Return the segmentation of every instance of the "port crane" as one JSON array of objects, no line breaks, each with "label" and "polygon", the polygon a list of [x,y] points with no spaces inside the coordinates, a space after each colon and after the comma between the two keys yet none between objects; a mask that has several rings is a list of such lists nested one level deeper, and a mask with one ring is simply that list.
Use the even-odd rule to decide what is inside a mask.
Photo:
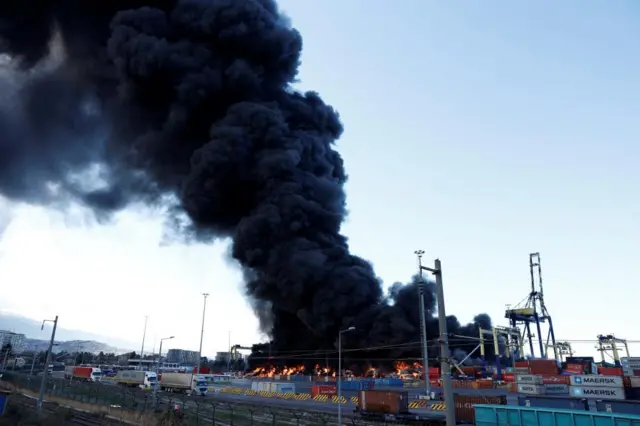
[{"label": "port crane", "polygon": [[618,345],[623,345],[627,357],[631,357],[630,356],[627,340],[618,338],[611,334],[606,335],[597,335],[598,343],[597,348],[601,355],[602,362],[605,363],[605,355],[608,355],[612,357],[616,366],[621,366],[620,358],[618,352],[623,349],[618,347]]},{"label": "port crane", "polygon": [[[510,322],[512,328],[523,327],[522,332],[522,338],[524,338],[525,332],[528,339],[531,356],[535,356],[533,337],[537,337],[539,346],[540,357],[546,359],[548,355],[547,350],[548,346],[552,347],[554,352],[554,358],[558,361],[558,347],[556,343],[552,320],[544,301],[543,282],[541,272],[541,266],[540,253],[535,253],[529,254],[529,263],[531,282],[531,290],[528,296],[524,300],[514,307],[506,310],[505,316]],[[543,340],[541,323],[548,323],[548,331],[546,342]],[[537,328],[534,336],[531,329],[533,325]]]}]

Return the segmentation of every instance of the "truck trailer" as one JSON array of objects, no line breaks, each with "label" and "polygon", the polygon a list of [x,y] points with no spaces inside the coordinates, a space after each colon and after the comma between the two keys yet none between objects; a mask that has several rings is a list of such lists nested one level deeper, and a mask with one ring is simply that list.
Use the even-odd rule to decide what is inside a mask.
[{"label": "truck trailer", "polygon": [[182,393],[190,395],[195,395],[206,396],[208,389],[208,382],[204,377],[188,373],[168,373],[166,372],[161,374],[160,383],[160,389],[164,391]]},{"label": "truck trailer", "polygon": [[115,380],[118,385],[129,387],[137,387],[141,389],[151,389],[157,385],[157,377],[155,372],[145,371],[122,370],[117,372]]},{"label": "truck trailer", "polygon": [[[102,375],[100,368],[90,367],[73,367],[71,374],[71,379],[73,380],[82,381],[97,382],[101,381]],[[65,377],[69,373],[65,370]]]}]

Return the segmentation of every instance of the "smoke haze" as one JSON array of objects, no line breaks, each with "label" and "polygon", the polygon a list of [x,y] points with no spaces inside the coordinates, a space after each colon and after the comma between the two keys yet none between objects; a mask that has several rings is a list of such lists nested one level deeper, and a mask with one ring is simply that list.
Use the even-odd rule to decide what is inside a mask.
[{"label": "smoke haze", "polygon": [[[299,93],[290,88],[298,73],[303,40],[271,0],[58,0],[24,0],[0,2],[0,51],[10,58],[2,62],[0,85],[0,193],[12,200],[62,209],[71,202],[83,203],[103,219],[133,203],[165,205],[171,199],[170,218],[181,234],[206,242],[216,238],[232,238],[232,255],[243,268],[247,292],[264,330],[272,337],[274,347],[288,350],[333,348],[338,329],[354,325],[358,328],[349,339],[366,347],[418,340],[418,307],[415,284],[393,286],[386,296],[370,263],[350,253],[346,237],[339,232],[346,215],[344,185],[348,176],[334,143],[344,131],[337,112],[313,92]],[[490,327],[490,317],[480,314],[471,325],[461,326],[453,316],[448,319],[451,333],[477,336],[477,326]],[[432,337],[436,331],[434,294],[427,292],[428,330]]]}]

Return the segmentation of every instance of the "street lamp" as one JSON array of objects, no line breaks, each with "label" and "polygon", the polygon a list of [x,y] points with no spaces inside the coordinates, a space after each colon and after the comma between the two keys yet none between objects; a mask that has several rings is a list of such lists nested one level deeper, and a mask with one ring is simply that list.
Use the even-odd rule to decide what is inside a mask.
[{"label": "street lamp", "polygon": [[338,392],[338,426],[342,426],[342,391],[341,387],[342,377],[342,360],[341,356],[342,348],[342,334],[348,332],[354,331],[356,328],[352,326],[344,330],[339,331],[338,348],[338,354],[339,358],[338,363],[338,378],[337,382]]},{"label": "street lamp", "polygon": [[160,344],[158,358],[156,364],[156,381],[155,385],[153,389],[153,398],[155,406],[157,407],[157,389],[159,385],[159,379],[158,381],[159,373],[159,363],[161,359],[162,347],[163,341],[172,339],[176,336],[171,336],[169,337],[160,339]]},{"label": "street lamp", "polygon": [[206,303],[207,297],[210,295],[207,293],[203,293],[204,301],[202,320],[201,334],[199,350],[197,364],[197,369],[196,374],[200,375],[200,370],[202,354],[203,335],[204,331],[205,317],[206,307]]},{"label": "street lamp", "polygon": [[46,388],[46,384],[49,362],[51,357],[51,353],[54,343],[55,335],[57,327],[58,319],[57,315],[54,320],[43,320],[41,328],[41,332],[44,328],[44,324],[47,322],[53,322],[53,327],[49,346],[47,352],[46,356],[44,369],[41,384],[37,405],[39,411],[42,407],[43,399]]}]

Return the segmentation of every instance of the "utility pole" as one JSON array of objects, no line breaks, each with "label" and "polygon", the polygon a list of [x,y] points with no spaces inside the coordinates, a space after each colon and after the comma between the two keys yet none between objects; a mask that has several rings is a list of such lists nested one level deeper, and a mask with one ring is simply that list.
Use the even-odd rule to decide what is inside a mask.
[{"label": "utility pole", "polygon": [[428,353],[427,326],[425,308],[425,298],[424,291],[425,281],[423,277],[423,270],[421,261],[424,250],[418,250],[414,252],[416,254],[418,261],[419,274],[418,293],[419,306],[420,310],[421,330],[422,337],[423,367],[425,383],[425,393],[427,398],[430,399],[431,392],[429,379]]},{"label": "utility pole", "polygon": [[140,354],[139,369],[142,370],[142,364],[144,347],[146,335],[147,327],[148,316],[145,316],[145,320],[144,327],[142,342]]},{"label": "utility pole", "polygon": [[439,327],[440,337],[439,335],[440,351],[441,373],[443,384],[444,398],[446,410],[446,426],[456,426],[454,400],[451,378],[451,362],[449,349],[448,334],[444,297],[441,263],[437,258],[434,263],[434,268],[430,268],[422,266],[420,268],[435,274],[436,286],[437,307],[439,319]]},{"label": "utility pole", "polygon": [[228,356],[228,371],[230,374],[231,370],[231,366],[232,358],[231,360],[232,355],[231,350],[231,331],[229,331],[228,334],[228,345],[229,349]]},{"label": "utility pole", "polygon": [[198,354],[197,367],[196,374],[200,375],[200,370],[202,355],[203,334],[204,334],[205,315],[206,311],[206,305],[207,297],[210,295],[207,293],[203,293],[204,301],[202,320],[201,334],[199,350]]},{"label": "utility pole", "polygon": [[49,361],[50,363],[52,349],[54,345],[55,334],[56,332],[58,320],[58,316],[56,316],[54,320],[43,320],[41,328],[43,330],[45,322],[53,322],[53,327],[51,337],[46,356],[42,380],[41,383],[37,405],[38,410],[41,410],[46,389],[48,371]]}]

